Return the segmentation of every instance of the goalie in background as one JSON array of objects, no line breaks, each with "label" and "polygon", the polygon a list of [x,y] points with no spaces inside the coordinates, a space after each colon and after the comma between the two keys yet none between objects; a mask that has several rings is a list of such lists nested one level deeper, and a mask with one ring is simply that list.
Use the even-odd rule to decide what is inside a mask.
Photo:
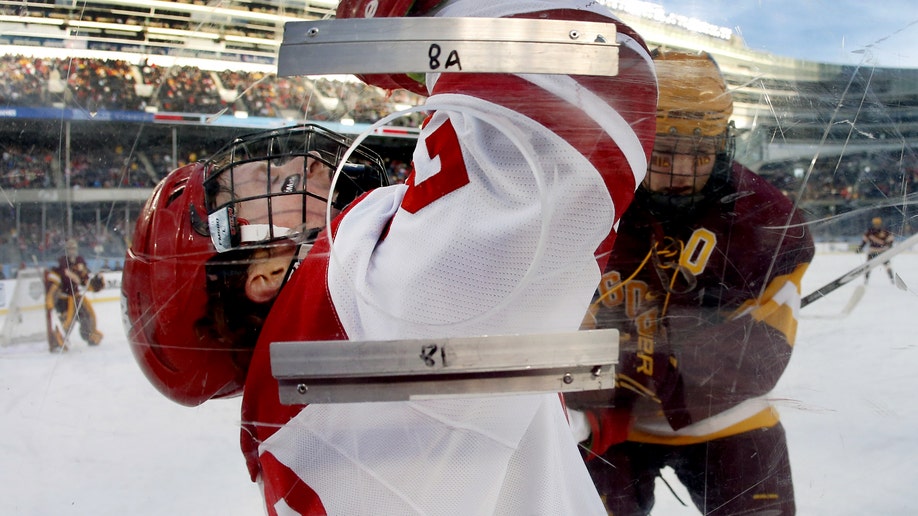
[{"label": "goalie in background", "polygon": [[[892,248],[894,241],[894,235],[884,227],[882,218],[878,217],[874,217],[871,222],[871,226],[867,229],[862,238],[862,241],[856,251],[861,252],[867,247],[867,261],[871,260],[880,254]],[[889,260],[883,263],[891,282],[895,283],[894,276]],[[865,284],[869,281],[870,269],[865,274]]]},{"label": "goalie in background", "polygon": [[49,318],[55,316],[50,312],[55,310],[62,326],[61,332],[49,331],[49,348],[51,352],[66,350],[66,338],[75,322],[80,324],[80,336],[91,346],[97,346],[101,341],[103,334],[97,330],[96,316],[89,299],[84,296],[84,291],[97,292],[104,287],[104,279],[98,274],[92,276],[84,258],[80,256],[77,241],[70,238],[65,245],[65,254],[59,258],[57,266],[48,270],[46,280],[47,289],[46,296],[46,306]]}]

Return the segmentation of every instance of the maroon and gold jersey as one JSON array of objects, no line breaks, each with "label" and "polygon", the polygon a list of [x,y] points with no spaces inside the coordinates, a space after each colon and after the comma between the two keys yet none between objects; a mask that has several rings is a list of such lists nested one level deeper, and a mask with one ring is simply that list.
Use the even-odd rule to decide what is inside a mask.
[{"label": "maroon and gold jersey", "polygon": [[869,247],[868,252],[872,255],[877,255],[890,249],[894,242],[894,238],[893,234],[884,228],[871,227],[864,233],[861,248],[865,246]]},{"label": "maroon and gold jersey", "polygon": [[[762,397],[773,388],[788,363],[795,337],[800,299],[800,280],[814,254],[813,242],[802,217],[781,192],[741,165],[734,164],[730,181],[693,210],[665,220],[640,197],[624,215],[591,312],[597,327],[621,329],[622,363],[636,358],[639,370],[653,368],[653,346],[665,346],[676,362],[683,384],[672,393],[643,392],[631,408],[635,421],[629,435],[630,440],[676,444],[703,441],[777,423],[776,414]],[[680,408],[682,425],[671,425],[662,414],[671,405]],[[623,385],[620,376],[618,391],[635,386]]]},{"label": "maroon and gold jersey", "polygon": [[60,293],[69,297],[80,295],[80,287],[88,284],[90,277],[90,272],[85,259],[81,256],[71,259],[66,256],[61,256],[56,267],[52,268],[49,272],[49,281],[58,285]]}]

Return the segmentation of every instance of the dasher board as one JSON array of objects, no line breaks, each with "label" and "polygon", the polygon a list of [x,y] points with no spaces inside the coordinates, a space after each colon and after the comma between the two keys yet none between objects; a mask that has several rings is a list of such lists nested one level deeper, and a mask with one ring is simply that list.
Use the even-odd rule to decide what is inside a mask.
[{"label": "dasher board", "polygon": [[283,41],[279,49],[277,75],[284,76],[338,74],[375,74],[445,72],[456,73],[502,73],[613,76],[618,74],[618,45],[616,41],[616,26],[610,23],[558,20],[541,20],[498,18],[413,18],[368,18],[288,22],[285,26]]},{"label": "dasher board", "polygon": [[550,334],[478,336],[474,337],[364,341],[274,342],[270,348],[271,371],[279,383],[280,401],[285,404],[334,403],[381,401],[399,401],[443,397],[459,397],[544,392],[570,392],[612,388],[614,384],[614,368],[618,358],[619,333],[615,328]]}]

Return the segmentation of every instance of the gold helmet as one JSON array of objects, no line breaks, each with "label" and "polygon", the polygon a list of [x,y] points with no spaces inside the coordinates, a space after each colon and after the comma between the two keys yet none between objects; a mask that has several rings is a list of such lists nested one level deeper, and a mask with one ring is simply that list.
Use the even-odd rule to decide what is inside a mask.
[{"label": "gold helmet", "polygon": [[66,241],[64,246],[65,252],[69,259],[74,260],[78,255],[78,244],[75,239],[71,238]]},{"label": "gold helmet", "polygon": [[706,52],[694,53],[671,51],[664,51],[657,49],[653,53],[659,88],[659,97],[657,109],[657,134],[661,135],[665,134],[698,137],[715,137],[725,135],[728,131],[730,118],[733,111],[733,101],[719,68],[711,55]]},{"label": "gold helmet", "polygon": [[[706,173],[699,172],[700,162],[697,158],[691,173],[692,185],[689,193],[685,190],[686,171],[675,172],[672,157],[664,157],[662,162],[653,161],[644,180],[637,192],[636,201],[643,204],[658,216],[674,220],[690,215],[707,204],[721,199],[721,190],[730,182],[735,146],[734,128],[730,119],[733,109],[732,97],[714,59],[707,52],[693,53],[655,49],[652,54],[657,75],[659,91],[656,119],[657,142],[654,148],[654,161],[659,155],[676,154],[676,147],[668,148],[676,142],[681,154],[692,153],[707,160],[714,153],[714,163]],[[653,163],[664,163],[655,170]]]}]

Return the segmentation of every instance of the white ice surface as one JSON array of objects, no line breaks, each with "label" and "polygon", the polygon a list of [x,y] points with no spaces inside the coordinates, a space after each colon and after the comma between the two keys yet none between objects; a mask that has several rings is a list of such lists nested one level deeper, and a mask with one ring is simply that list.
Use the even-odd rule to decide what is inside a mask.
[{"label": "white ice surface", "polygon": [[[100,348],[88,348],[77,338],[66,355],[48,355],[45,343],[0,350],[0,514],[33,515],[251,515],[264,513],[258,488],[250,482],[238,444],[239,399],[213,401],[196,408],[181,407],[163,398],[147,383],[131,356],[121,325],[117,302],[96,304],[105,338]],[[795,353],[788,369],[774,393],[788,436],[799,515],[918,514],[918,494],[914,490],[918,440],[918,335],[911,333],[918,325],[918,254],[906,253],[894,259],[894,267],[911,291],[902,291],[891,284],[882,269],[873,271],[864,299],[847,318],[836,318],[860,279],[803,309]],[[804,281],[805,294],[865,260],[863,254],[818,254]],[[693,508],[684,508],[665,488],[658,485],[656,514],[698,514]],[[690,499],[671,476],[671,482],[687,504]]]}]

